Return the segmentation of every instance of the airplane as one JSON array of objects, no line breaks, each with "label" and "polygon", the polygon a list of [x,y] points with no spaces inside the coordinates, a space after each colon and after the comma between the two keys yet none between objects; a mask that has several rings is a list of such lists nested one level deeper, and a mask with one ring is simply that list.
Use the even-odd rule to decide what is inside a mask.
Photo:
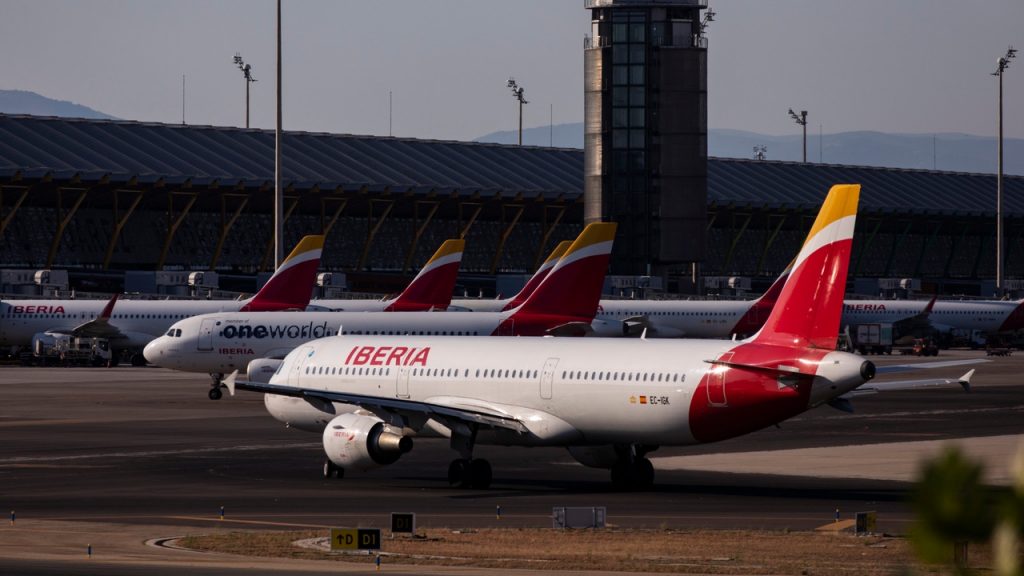
[{"label": "airplane", "polygon": [[936,332],[947,333],[957,330],[968,332],[976,331],[989,335],[1013,332],[1024,328],[1024,300],[1011,301],[993,300],[962,301],[940,300],[932,302],[921,300],[852,300],[845,303],[842,322],[847,325],[882,323],[894,324],[923,316]]},{"label": "airplane", "polygon": [[[308,305],[316,272],[319,266],[324,239],[323,235],[310,235],[303,238],[266,283],[253,297],[243,301],[217,300],[118,300],[117,294],[109,300],[11,300],[0,302],[0,346],[43,348],[50,346],[58,339],[68,337],[105,339],[113,350],[140,350],[153,339],[164,334],[174,322],[198,314],[220,311],[240,311],[264,313],[274,310],[303,309]],[[131,363],[137,366],[145,364],[143,354],[133,354]]]},{"label": "airplane", "polygon": [[278,363],[289,351],[310,340],[339,334],[392,335],[415,334],[449,336],[538,336],[549,335],[582,336],[592,334],[609,336],[626,334],[626,327],[620,323],[597,321],[594,317],[611,251],[616,225],[611,223],[592,223],[585,228],[546,277],[518,308],[503,312],[447,313],[425,312],[333,312],[225,313],[200,315],[176,322],[165,335],[150,342],[143,351],[147,360],[162,367],[183,371],[211,373],[215,383],[210,392],[210,399],[221,398],[219,378],[233,370],[244,369],[256,359],[264,369]]},{"label": "airplane", "polygon": [[443,243],[404,290],[395,298],[384,300],[334,299],[314,299],[306,310],[331,311],[358,311],[362,312],[379,311],[413,311],[446,310],[450,305],[466,241],[460,239],[449,239]]},{"label": "airplane", "polygon": [[465,310],[477,312],[494,312],[510,310],[520,306],[544,279],[568,249],[572,243],[571,241],[560,241],[546,259],[518,293],[511,298],[503,299],[453,299],[449,310]]},{"label": "airplane", "polygon": [[761,296],[753,300],[600,300],[597,316],[602,319],[626,322],[635,327],[646,329],[646,336],[657,338],[726,338],[734,336],[747,336],[756,333],[767,319],[790,273],[789,266]]},{"label": "airplane", "polygon": [[743,435],[776,424],[824,403],[847,408],[847,396],[876,376],[875,364],[857,355],[836,350],[860,185],[836,185],[830,191],[768,319],[758,333],[743,341],[710,340],[441,338],[416,336],[335,336],[307,342],[289,353],[267,382],[238,380],[236,371],[224,381],[231,395],[238,389],[291,397],[327,411],[340,403],[352,408],[335,416],[322,431],[327,476],[393,464],[412,448],[414,433],[434,432],[447,437],[459,457],[450,464],[447,478],[452,485],[487,488],[493,475],[488,461],[473,457],[475,445],[562,446],[583,465],[610,468],[613,485],[624,488],[650,486],[655,470],[646,455],[661,446],[707,443]]}]

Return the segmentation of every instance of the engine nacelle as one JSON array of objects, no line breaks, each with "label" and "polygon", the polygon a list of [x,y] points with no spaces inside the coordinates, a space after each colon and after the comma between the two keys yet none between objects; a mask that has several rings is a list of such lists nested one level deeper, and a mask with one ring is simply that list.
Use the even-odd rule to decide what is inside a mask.
[{"label": "engine nacelle", "polygon": [[622,322],[617,320],[613,320],[603,319],[598,317],[591,321],[591,326],[594,336],[607,337],[621,337],[629,334],[629,326]]},{"label": "engine nacelle", "polygon": [[276,372],[283,362],[283,359],[258,358],[249,362],[247,369],[247,380],[254,382],[265,383],[269,383],[270,379]]},{"label": "engine nacelle", "polygon": [[399,430],[388,425],[377,417],[350,413],[337,416],[328,424],[323,433],[323,443],[326,454],[330,461],[343,469],[365,470],[394,463],[401,455],[410,451],[413,445],[412,438],[402,435]]},{"label": "engine nacelle", "polygon": [[326,426],[336,417],[340,414],[358,411],[358,407],[348,404],[326,402],[312,397],[293,397],[268,393],[264,395],[265,406],[267,410],[274,418],[292,428],[313,432],[322,433]]}]

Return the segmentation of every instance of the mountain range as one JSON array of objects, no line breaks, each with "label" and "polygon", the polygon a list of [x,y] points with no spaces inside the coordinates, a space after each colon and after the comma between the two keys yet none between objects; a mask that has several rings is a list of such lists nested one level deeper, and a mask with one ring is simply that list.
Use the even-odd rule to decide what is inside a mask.
[{"label": "mountain range", "polygon": [[[819,135],[807,134],[807,162],[816,163],[977,173],[996,173],[997,138],[958,133],[906,134],[859,131]],[[723,129],[708,129],[708,153],[710,157],[754,159],[756,147],[765,147],[765,159],[800,162],[803,156],[801,135],[774,136],[739,130]],[[583,123],[573,123],[523,129],[523,143],[529,146],[583,148]],[[1004,138],[1004,174],[1024,175],[1024,139]],[[517,131],[499,131],[480,137],[475,141],[507,144],[516,144],[518,137]]]},{"label": "mountain range", "polygon": [[117,118],[76,103],[48,98],[34,92],[19,90],[0,90],[0,113],[82,118],[95,119],[115,119]]}]

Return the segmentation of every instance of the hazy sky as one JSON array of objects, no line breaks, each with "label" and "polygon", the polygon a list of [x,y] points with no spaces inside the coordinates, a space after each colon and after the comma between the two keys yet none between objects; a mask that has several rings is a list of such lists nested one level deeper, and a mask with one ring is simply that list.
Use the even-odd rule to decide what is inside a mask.
[{"label": "hazy sky", "polygon": [[[709,123],[711,128],[734,128],[776,135],[798,132],[786,109],[808,109],[810,133],[861,130],[922,133],[949,132],[995,135],[998,79],[989,75],[1010,43],[1024,49],[1024,0],[710,0],[717,17],[709,28]],[[579,122],[583,117],[582,64],[583,37],[589,30],[589,13],[579,0],[284,0],[284,126],[290,130],[387,135],[389,90],[393,93],[393,134],[420,138],[468,139],[517,126],[517,107],[505,81],[512,75],[526,88],[525,126],[547,125],[552,106],[555,123]],[[189,124],[244,125],[244,81],[231,60],[237,51],[253,66],[252,125],[271,129],[274,123],[275,25],[273,0],[76,1],[0,0],[0,89],[21,89],[79,103],[124,119],[180,123],[183,73],[186,77],[185,118]],[[1005,75],[1005,134],[1024,139],[1024,51]]]}]

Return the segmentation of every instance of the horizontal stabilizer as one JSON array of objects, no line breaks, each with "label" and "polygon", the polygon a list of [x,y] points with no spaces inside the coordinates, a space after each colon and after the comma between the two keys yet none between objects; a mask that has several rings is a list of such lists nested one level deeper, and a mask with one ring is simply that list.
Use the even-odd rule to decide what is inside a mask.
[{"label": "horizontal stabilizer", "polygon": [[942,379],[938,378],[928,379],[885,382],[873,382],[863,385],[841,397],[844,398],[874,394],[881,392],[907,390],[919,388],[946,386],[952,384],[957,384],[966,392],[970,392],[970,381],[976,371],[972,369],[959,378],[953,379]]}]

